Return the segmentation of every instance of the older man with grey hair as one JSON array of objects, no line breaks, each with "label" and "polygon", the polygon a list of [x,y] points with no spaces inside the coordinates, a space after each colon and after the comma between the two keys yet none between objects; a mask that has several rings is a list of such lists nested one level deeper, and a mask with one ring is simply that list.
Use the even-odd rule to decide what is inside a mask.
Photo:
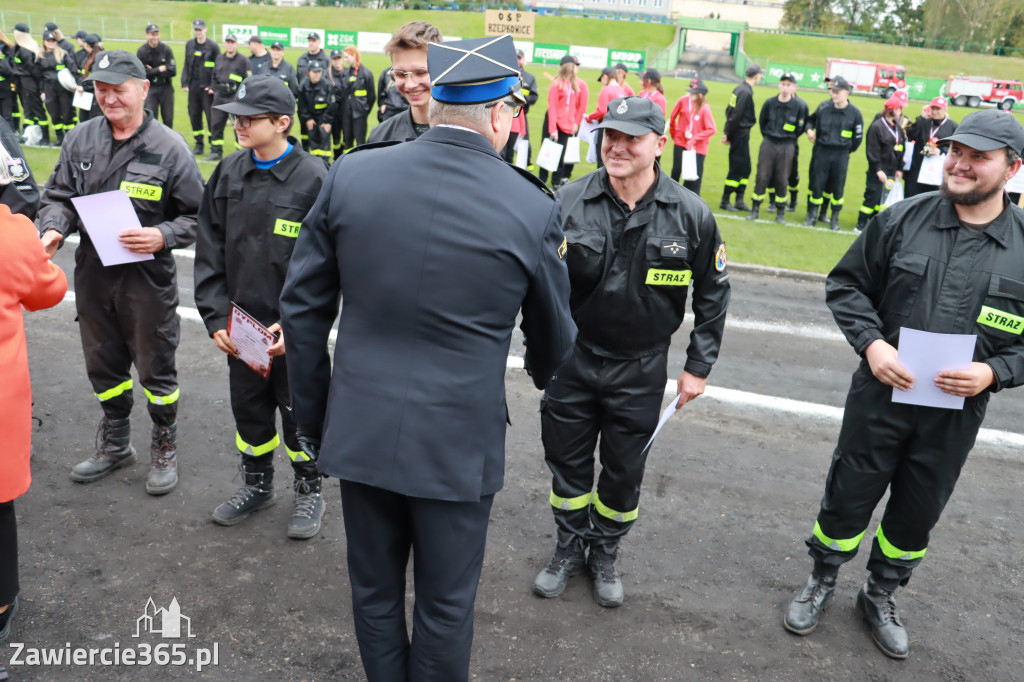
[{"label": "older man with grey hair", "polygon": [[[197,212],[203,191],[203,179],[183,137],[157,121],[143,105],[150,86],[143,64],[134,54],[121,50],[100,52],[88,80],[95,82],[96,97],[103,114],[74,128],[67,136],[56,167],[44,188],[37,220],[45,249],[52,256],[68,234],[81,231],[74,276],[77,310],[88,376],[103,410],[96,453],[73,468],[71,479],[82,484],[95,481],[136,460],[130,441],[130,414],[133,404],[132,364],[136,366],[153,423],[150,470],[145,489],[151,495],[167,494],[177,486],[176,418],[179,392],[174,359],[179,337],[178,298],[173,251],[195,241]],[[142,227],[121,230],[118,241],[126,249],[137,254],[152,254],[152,259],[104,267],[90,234],[72,203],[72,198],[119,190],[126,192]]]}]

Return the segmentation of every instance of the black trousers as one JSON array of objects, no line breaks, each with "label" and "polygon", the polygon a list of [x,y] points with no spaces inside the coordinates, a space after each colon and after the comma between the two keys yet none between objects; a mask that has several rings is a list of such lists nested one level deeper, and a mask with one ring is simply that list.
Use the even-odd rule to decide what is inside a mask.
[{"label": "black trousers", "polygon": [[[16,134],[19,130],[16,120],[13,114],[17,103],[15,94],[12,92],[5,91],[0,94],[0,116]],[[0,82],[0,88],[4,88],[8,82]]]},{"label": "black trousers", "polygon": [[154,425],[172,425],[176,420],[179,394],[175,362],[175,355],[180,335],[180,321],[176,311],[178,294],[175,278],[159,283],[153,281],[154,274],[141,263],[103,268],[97,257],[82,258],[76,254],[75,282],[76,304],[87,373],[106,418],[123,419],[129,416],[134,402],[131,367],[134,363],[147,398],[148,410]]},{"label": "black trousers", "polygon": [[20,592],[18,568],[17,528],[14,500],[0,503],[0,606],[11,604]]},{"label": "black trousers", "polygon": [[172,83],[156,84],[151,82],[149,91],[145,101],[145,108],[150,110],[156,118],[160,118],[167,127],[173,128],[174,108],[174,87]]},{"label": "black trousers", "polygon": [[291,413],[286,361],[282,355],[272,360],[269,380],[265,379],[250,368],[243,361],[228,356],[231,407],[237,430],[236,445],[241,453],[255,456],[272,455],[280,440],[276,427],[276,413],[281,412],[283,438],[289,458],[292,462],[308,460],[301,449],[296,436],[296,426]]},{"label": "black trousers", "polygon": [[[706,159],[706,155],[696,154],[696,161],[698,177],[697,180],[687,180],[682,182],[683,186],[699,196],[702,182],[704,165]],[[682,171],[682,160],[684,148],[678,145],[674,145],[673,150],[673,165],[671,173],[672,180],[679,182]]]},{"label": "black trousers", "polygon": [[[645,446],[657,424],[667,381],[667,353],[631,360],[615,360],[598,356],[577,344],[570,360],[562,366],[541,400],[541,423],[545,460],[553,475],[550,499],[557,526],[589,543],[614,545],[629,529],[637,517],[640,492],[647,454]],[[594,454],[598,444],[601,469],[594,493]]]},{"label": "black trousers", "polygon": [[858,223],[865,223],[875,214],[879,212],[883,192],[885,186],[883,182],[878,179],[877,175],[869,170],[866,174],[865,192],[863,202],[860,208],[858,219]]},{"label": "black trousers", "polygon": [[873,542],[867,569],[880,577],[905,583],[926,552],[930,534],[951,495],[984,418],[989,393],[966,399],[963,411],[891,403],[892,389],[873,377],[865,360],[853,376],[838,442],[834,452],[814,532],[807,542],[810,554],[816,561],[838,566],[854,557],[876,506],[888,488],[890,496]]},{"label": "black trousers", "polygon": [[[494,494],[469,502],[455,502],[409,497],[371,486],[341,480],[341,491],[356,636],[368,682],[422,681],[457,682],[468,680],[474,621],[474,604],[483,562],[487,528]],[[413,632],[410,642],[405,615],[406,571],[411,551],[413,558],[414,594]]]},{"label": "black trousers", "polygon": [[[189,86],[188,97],[188,112],[194,139],[198,143],[204,141],[212,128],[212,117],[213,95],[209,93],[202,87],[197,84]],[[205,115],[206,125],[204,128],[203,119]]]},{"label": "black trousers", "polygon": [[354,116],[351,111],[346,108],[343,112],[342,117],[342,129],[345,149],[365,144],[367,137],[367,115]]},{"label": "black trousers", "polygon": [[773,187],[777,203],[785,203],[788,193],[788,184],[791,171],[796,143],[792,141],[777,141],[766,137],[762,142],[759,152],[755,188],[751,198],[757,201],[764,201],[767,197],[767,188]]},{"label": "black trousers", "polygon": [[746,129],[736,135],[730,142],[728,156],[729,167],[725,183],[726,190],[736,190],[746,187],[752,171],[752,166],[749,146],[750,138],[750,131]]},{"label": "black trousers", "polygon": [[508,163],[510,164],[514,163],[515,151],[515,147],[519,137],[519,133],[511,132],[507,142],[501,153],[502,158]]},{"label": "black trousers", "polygon": [[21,105],[23,117],[22,122],[24,126],[37,124],[48,130],[48,124],[47,117],[40,94],[39,84],[35,79],[27,77],[21,77],[18,81]]},{"label": "black trousers", "polygon": [[811,202],[820,206],[826,197],[835,206],[841,206],[844,202],[844,192],[850,155],[848,149],[837,147],[824,147],[816,144],[812,157],[813,161],[810,171],[809,192]]},{"label": "black trousers", "polygon": [[[212,107],[210,117],[210,144],[211,150],[216,149],[222,150],[224,142],[224,134],[228,117],[228,113]],[[213,96],[211,107],[224,104],[229,103],[234,101],[234,95],[225,95],[218,93]]]},{"label": "black trousers", "polygon": [[73,97],[72,93],[63,88],[56,80],[44,82],[44,90],[46,97],[45,105],[54,130],[61,134],[73,128],[74,121],[72,101]]}]

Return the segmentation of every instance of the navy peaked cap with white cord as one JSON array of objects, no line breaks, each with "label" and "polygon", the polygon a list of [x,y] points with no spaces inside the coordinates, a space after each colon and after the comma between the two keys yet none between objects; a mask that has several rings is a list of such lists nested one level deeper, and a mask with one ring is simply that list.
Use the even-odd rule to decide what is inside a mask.
[{"label": "navy peaked cap with white cord", "polygon": [[509,95],[518,103],[526,103],[521,91],[521,79],[514,42],[510,35],[437,43],[428,45],[428,69],[431,79],[431,93],[434,100],[451,104],[476,104],[493,101]]}]

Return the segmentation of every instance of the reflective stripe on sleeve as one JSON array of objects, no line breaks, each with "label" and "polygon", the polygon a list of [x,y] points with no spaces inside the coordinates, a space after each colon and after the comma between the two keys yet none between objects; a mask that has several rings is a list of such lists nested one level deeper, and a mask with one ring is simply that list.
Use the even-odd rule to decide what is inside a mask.
[{"label": "reflective stripe on sleeve", "polygon": [[158,396],[152,393],[147,389],[143,389],[150,403],[160,405],[169,405],[178,401],[180,393],[180,389],[176,389],[170,394],[166,396]]},{"label": "reflective stripe on sleeve", "polygon": [[306,462],[313,461],[301,450],[296,451],[289,448],[286,443],[285,448],[287,453],[289,457],[292,462]]},{"label": "reflective stripe on sleeve", "polygon": [[917,551],[907,551],[899,549],[890,543],[886,538],[882,529],[881,525],[879,525],[876,532],[876,538],[882,551],[888,558],[907,561],[917,560],[923,558],[928,548]]},{"label": "reflective stripe on sleeve", "polygon": [[260,456],[273,451],[280,443],[280,436],[277,434],[269,441],[260,445],[252,445],[243,440],[240,434],[236,432],[236,445],[239,451],[243,454],[247,454],[253,456]]},{"label": "reflective stripe on sleeve", "polygon": [[831,549],[846,552],[850,552],[856,550],[866,531],[863,531],[858,535],[853,538],[845,539],[834,539],[825,535],[818,522],[816,521],[813,531],[813,535],[826,546]]},{"label": "reflective stripe on sleeve", "polygon": [[102,402],[109,400],[118,396],[127,391],[131,391],[133,387],[133,380],[130,379],[104,392],[95,394],[98,400]]},{"label": "reflective stripe on sleeve", "polygon": [[554,508],[569,511],[583,509],[589,506],[593,494],[589,493],[573,498],[564,498],[559,496],[552,490],[550,494],[550,503]]},{"label": "reflective stripe on sleeve", "polygon": [[596,491],[593,495],[593,506],[602,516],[615,521],[624,523],[634,521],[638,518],[638,507],[630,511],[622,512],[614,510],[608,507],[601,502]]}]

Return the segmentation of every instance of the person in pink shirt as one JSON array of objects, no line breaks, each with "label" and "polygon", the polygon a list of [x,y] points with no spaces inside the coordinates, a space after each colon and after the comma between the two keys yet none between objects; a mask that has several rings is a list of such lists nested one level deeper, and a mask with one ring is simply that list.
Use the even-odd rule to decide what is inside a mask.
[{"label": "person in pink shirt", "polygon": [[626,78],[629,72],[628,68],[624,63],[620,62],[613,67],[615,71],[615,80],[618,84],[625,92],[627,96],[636,96],[636,94],[632,87],[626,82]]},{"label": "person in pink shirt", "polygon": [[708,89],[701,79],[695,78],[690,81],[689,94],[680,98],[673,109],[670,118],[670,134],[674,142],[673,165],[671,176],[676,182],[681,177],[683,149],[690,149],[696,152],[698,179],[683,182],[684,187],[699,195],[705,159],[707,154],[709,140],[717,131],[711,110],[706,101]]},{"label": "person in pink shirt", "polygon": [[[549,90],[547,119],[548,125],[544,135],[564,146],[557,170],[552,174],[551,185],[556,188],[571,177],[574,164],[563,164],[565,144],[570,137],[577,134],[588,104],[589,92],[585,82],[577,78],[579,67],[579,59],[572,55],[565,55],[560,62],[560,69]],[[538,176],[542,182],[547,182],[548,174],[543,168]]]},{"label": "person in pink shirt", "polygon": [[641,76],[641,81],[642,89],[638,96],[643,98],[650,99],[654,102],[659,105],[665,115],[667,116],[667,103],[661,83],[661,75],[656,69],[650,68],[645,71]]},{"label": "person in pink shirt", "polygon": [[[625,91],[615,79],[616,71],[613,67],[605,67],[598,80],[602,85],[596,109],[593,113],[584,117],[588,123],[599,123],[604,119],[608,104],[612,100],[627,96]],[[597,129],[594,143],[600,151],[603,135],[602,129]],[[603,167],[603,161],[599,152],[597,158],[597,168]]]}]

